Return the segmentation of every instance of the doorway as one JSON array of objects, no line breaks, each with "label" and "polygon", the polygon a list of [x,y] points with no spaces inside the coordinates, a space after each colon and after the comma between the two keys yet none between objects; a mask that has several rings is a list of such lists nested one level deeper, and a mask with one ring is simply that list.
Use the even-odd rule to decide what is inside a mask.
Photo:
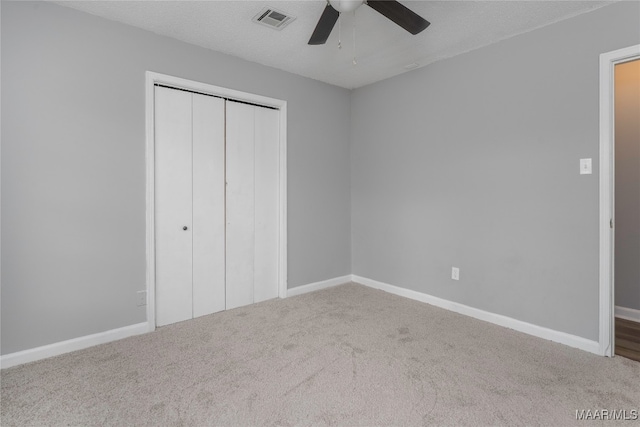
[{"label": "doorway", "polygon": [[638,232],[640,205],[640,186],[638,173],[640,162],[638,155],[640,132],[638,117],[640,110],[638,95],[640,88],[638,73],[640,62],[640,45],[629,47],[600,55],[600,326],[599,345],[601,354],[611,357],[618,353],[627,357],[631,355],[621,346],[640,349],[640,338],[634,343],[634,336],[640,329],[636,329],[635,320],[640,325],[640,292],[638,280],[640,273],[637,261],[640,250],[640,236]]},{"label": "doorway", "polygon": [[640,257],[640,58],[635,60],[619,63],[614,66],[614,225],[614,268],[615,288],[614,296],[615,312],[615,354],[640,362],[640,265],[638,261]]},{"label": "doorway", "polygon": [[[158,177],[163,178],[162,170],[158,168],[158,154],[162,154],[158,149],[158,125],[155,121],[158,115],[157,105],[158,87],[164,93],[179,97],[181,93],[185,99],[183,113],[188,118],[184,120],[186,129],[183,133],[188,136],[187,140],[194,141],[193,135],[197,133],[205,133],[209,141],[209,136],[220,133],[221,138],[231,137],[232,133],[229,125],[222,126],[220,132],[213,132],[221,126],[211,126],[206,119],[199,128],[194,130],[193,123],[199,122],[192,119],[202,112],[213,111],[218,103],[222,113],[223,121],[239,115],[243,116],[243,120],[250,119],[251,128],[255,124],[253,109],[270,111],[269,129],[273,128],[276,136],[274,141],[269,143],[270,148],[269,173],[269,200],[274,200],[269,202],[269,263],[269,275],[277,285],[277,296],[281,298],[286,297],[287,269],[286,222],[286,101],[251,94],[151,72],[147,72],[146,77],[146,188],[147,204],[146,225],[147,247],[147,319],[150,331],[155,330],[158,320],[158,290],[158,280],[163,279],[158,274],[158,257],[162,255],[158,250],[157,234],[162,218],[158,217],[159,189],[171,190],[171,186],[176,182],[173,167],[167,169],[172,177],[169,181],[165,180],[165,187],[157,187],[163,183],[157,182]],[[190,237],[193,227],[192,222],[196,220],[193,198],[182,204],[193,210],[193,214],[182,215],[180,227],[181,232],[176,235]],[[187,171],[184,181],[192,186],[196,184],[194,178],[186,179],[195,175],[195,165],[193,153],[187,152],[185,165],[192,168]],[[193,288],[183,293],[191,298],[185,298],[184,311],[196,314],[193,295]],[[232,216],[230,211],[237,203],[239,196],[230,201],[228,197],[226,203],[226,212],[222,211],[220,218]],[[240,218],[234,218],[233,224],[226,223],[226,230],[216,234],[229,234],[233,231],[230,227],[242,222]],[[252,221],[252,232],[257,235],[263,228],[260,221]],[[173,139],[173,132],[181,127],[173,123],[169,128],[170,132],[165,132],[165,137]],[[229,162],[233,162],[232,150],[223,150],[228,151],[226,156],[227,166],[222,165],[222,170],[227,169]],[[162,104],[167,108],[175,108],[179,103],[173,99]],[[240,303],[225,301],[226,308],[232,308],[246,302],[244,298]],[[222,192],[225,193],[224,186],[227,186],[226,192],[230,191],[228,186],[232,183],[227,172],[226,185],[222,179]],[[195,277],[193,268],[184,268],[185,276]],[[239,269],[226,267],[226,281],[230,281],[229,272]],[[190,187],[177,193],[190,195],[194,189]],[[204,313],[216,311],[220,307],[204,307]],[[200,144],[190,142],[186,145],[193,150]],[[170,151],[164,150],[164,157],[175,157]],[[195,260],[191,256],[184,265],[188,267]],[[185,246],[195,249],[194,244],[189,245],[189,238]],[[238,114],[233,114],[228,109],[238,110]],[[257,269],[256,274],[260,275],[263,269]],[[212,181],[206,177],[201,182],[207,182]],[[257,214],[259,208],[250,209]],[[258,239],[252,239],[252,247]],[[225,260],[220,259],[224,269]],[[249,109],[252,114],[248,114],[244,109]],[[215,170],[206,166],[213,174]],[[229,239],[226,239],[228,252]],[[250,292],[253,301],[254,292]],[[209,262],[202,265],[209,267]],[[263,146],[256,142],[255,146]],[[232,144],[233,148],[239,144]],[[192,250],[193,256],[197,253]],[[223,295],[225,292],[216,292]],[[243,192],[230,192],[234,194]],[[260,198],[255,196],[252,200]],[[248,127],[242,126],[242,130]],[[234,243],[240,240],[234,239]],[[230,257],[227,257],[227,265]],[[168,323],[162,320],[162,324]],[[168,181],[172,184],[167,186]],[[242,252],[239,250],[232,253]],[[201,108],[196,106],[202,104]],[[210,214],[205,217],[210,218]],[[205,253],[208,251],[199,251]]]}]

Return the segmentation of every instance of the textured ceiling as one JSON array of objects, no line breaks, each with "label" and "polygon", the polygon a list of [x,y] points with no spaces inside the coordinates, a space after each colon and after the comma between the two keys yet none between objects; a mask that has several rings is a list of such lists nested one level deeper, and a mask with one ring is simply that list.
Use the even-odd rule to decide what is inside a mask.
[{"label": "textured ceiling", "polygon": [[[407,71],[404,66],[416,63],[421,66],[449,57],[598,8],[610,3],[609,1],[400,1],[405,5],[431,22],[431,26],[418,35],[413,36],[366,5],[355,10],[355,57],[358,65],[353,65],[354,49],[353,37],[354,14],[345,14],[341,19],[342,49],[338,49],[339,28],[337,23],[326,45],[308,46],[307,42],[325,6],[326,1],[302,1],[65,1],[56,3],[154,32],[207,48],[346,88],[360,87]],[[297,18],[280,32],[255,23],[250,20],[267,5],[281,10]]]}]

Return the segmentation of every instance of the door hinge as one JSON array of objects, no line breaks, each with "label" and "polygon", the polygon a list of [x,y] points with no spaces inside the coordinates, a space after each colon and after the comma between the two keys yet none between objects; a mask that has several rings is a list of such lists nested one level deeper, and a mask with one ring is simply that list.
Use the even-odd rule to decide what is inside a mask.
[{"label": "door hinge", "polygon": [[610,228],[613,229],[613,219],[610,219]]}]

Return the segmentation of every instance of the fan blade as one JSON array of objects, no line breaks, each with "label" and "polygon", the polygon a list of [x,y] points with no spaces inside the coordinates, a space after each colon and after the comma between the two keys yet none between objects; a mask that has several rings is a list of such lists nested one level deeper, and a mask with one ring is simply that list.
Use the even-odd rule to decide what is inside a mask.
[{"label": "fan blade", "polygon": [[339,12],[332,7],[328,3],[324,10],[312,35],[308,43],[310,45],[317,45],[324,44],[327,40],[339,16]]},{"label": "fan blade", "polygon": [[430,23],[403,5],[397,1],[386,1],[368,0],[366,4],[384,16],[414,35],[419,33],[428,27]]}]

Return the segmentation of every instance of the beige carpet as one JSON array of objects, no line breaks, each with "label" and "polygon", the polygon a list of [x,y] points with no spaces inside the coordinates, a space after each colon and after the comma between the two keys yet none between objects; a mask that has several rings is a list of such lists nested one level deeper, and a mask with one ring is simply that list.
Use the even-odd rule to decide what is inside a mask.
[{"label": "beige carpet", "polygon": [[171,325],[152,333],[1,371],[1,426],[51,425],[106,426],[313,425],[611,425],[615,422],[576,421],[576,410],[626,410],[628,415],[640,406],[640,363],[621,358],[604,358],[359,285],[350,284],[283,300],[275,300]]}]

